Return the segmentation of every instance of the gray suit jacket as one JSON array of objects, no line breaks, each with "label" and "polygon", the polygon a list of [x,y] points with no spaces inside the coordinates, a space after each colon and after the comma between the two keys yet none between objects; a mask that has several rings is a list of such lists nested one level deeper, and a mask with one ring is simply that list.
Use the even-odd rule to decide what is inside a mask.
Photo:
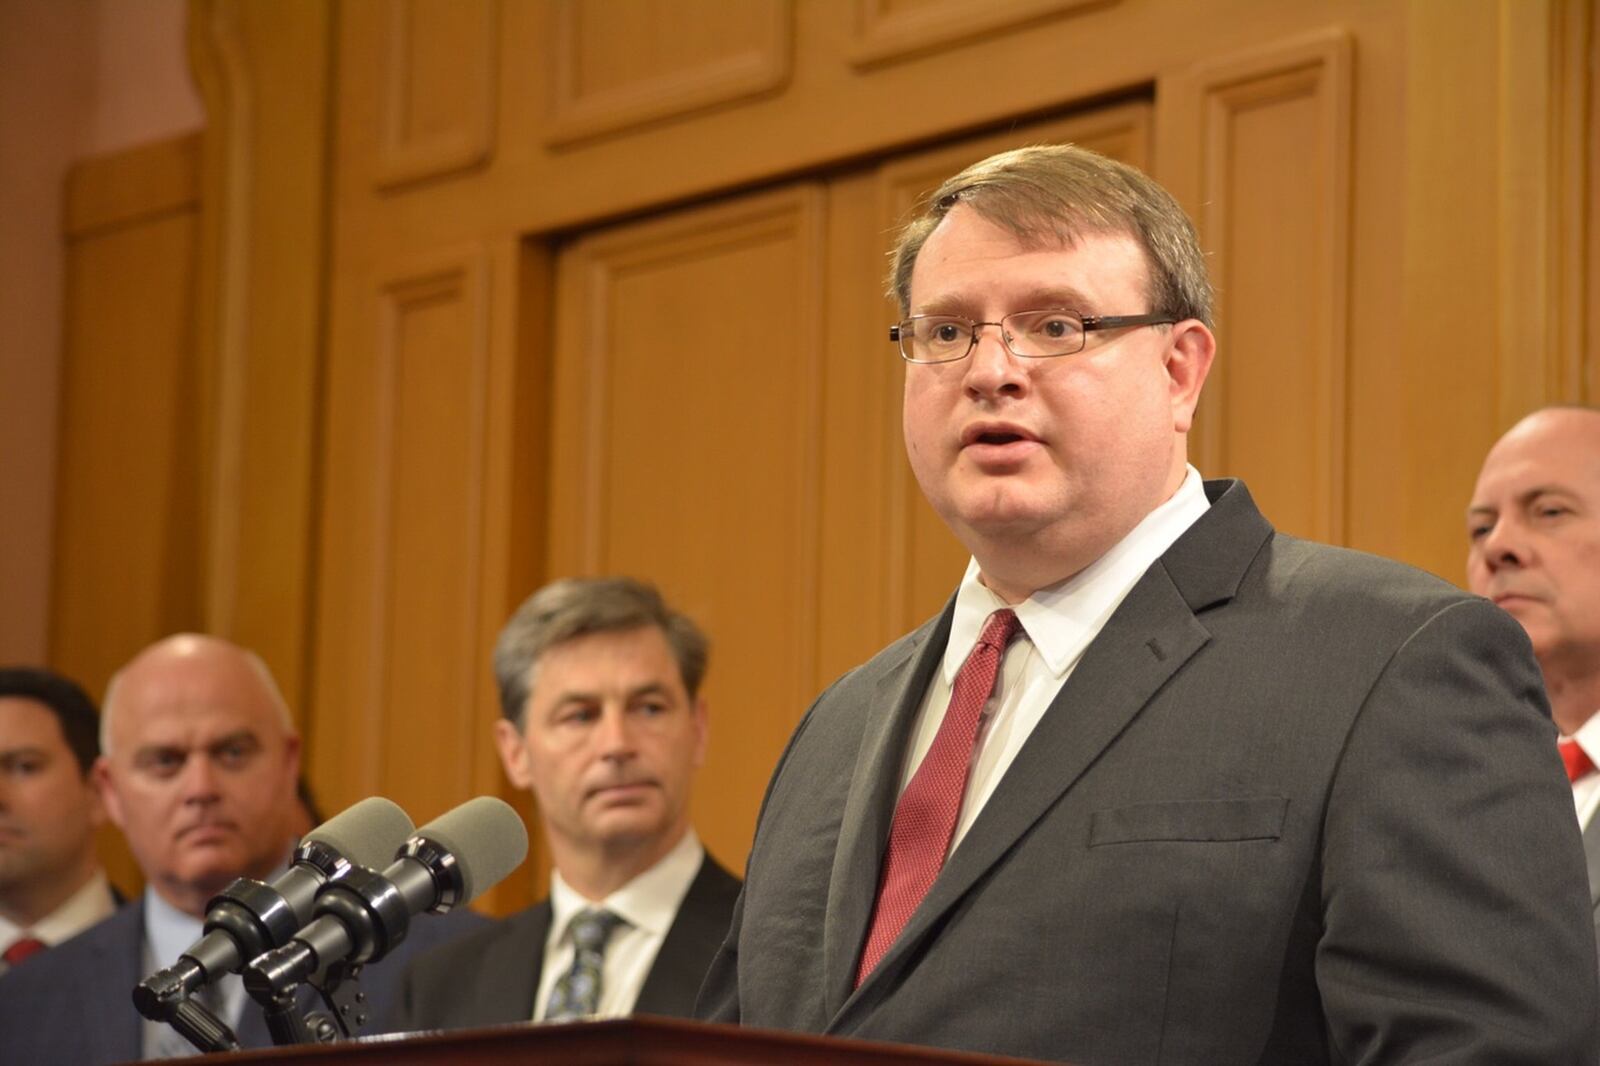
[{"label": "gray suit jacket", "polygon": [[1586,856],[1588,880],[1597,946],[1600,946],[1600,815],[1596,815],[1583,830],[1583,842]]},{"label": "gray suit jacket", "polygon": [[1582,853],[1538,671],[1522,628],[1491,605],[1401,565],[1276,534],[1238,482],[1208,483],[1213,506],[1139,581],[1085,654],[890,951],[859,989],[852,978],[871,913],[911,723],[948,638],[950,609],[824,691],[799,725],[768,788],[735,921],[701,992],[700,1015],[745,1024],[1111,1066],[1117,1064],[1584,1063],[1597,1061],[1597,976]]},{"label": "gray suit jacket", "polygon": [[[413,959],[402,976],[398,1014],[385,1027],[397,1031],[468,1028],[531,1020],[553,911],[547,899],[497,924]],[[686,1017],[692,1013],[697,990],[728,927],[740,882],[707,854],[681,905],[640,992],[633,1013]]]},{"label": "gray suit jacket", "polygon": [[[146,975],[142,971],[144,916],[142,899],[123,906],[111,916],[77,936],[34,957],[0,979],[0,1059],[7,1063],[94,1066],[138,1060],[142,1055],[142,1019],[133,1006],[131,991]],[[489,924],[482,916],[466,912],[441,917],[424,916],[412,920],[406,940],[391,955],[367,968],[360,982],[378,1019],[392,1012],[398,974],[413,953],[424,951]],[[235,1034],[245,1049],[273,1046],[260,1009],[249,1000]],[[363,1034],[382,1032],[381,1028],[368,1026]],[[303,991],[303,1002],[309,1005],[313,996]]]}]

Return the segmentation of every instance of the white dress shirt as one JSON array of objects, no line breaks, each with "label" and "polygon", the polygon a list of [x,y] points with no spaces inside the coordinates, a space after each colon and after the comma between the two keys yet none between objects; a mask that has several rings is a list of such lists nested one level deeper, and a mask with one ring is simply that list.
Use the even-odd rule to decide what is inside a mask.
[{"label": "white dress shirt", "polygon": [[[1009,646],[983,718],[960,814],[950,846],[954,851],[1091,642],[1148,568],[1209,508],[1201,476],[1191,465],[1181,486],[1104,555],[1068,580],[1036,592],[1013,608],[1024,630]],[[900,784],[903,792],[932,744],[946,710],[957,673],[973,649],[989,615],[1008,605],[982,583],[975,558],[969,565],[957,594],[951,631],[941,666],[923,699]]]},{"label": "white dress shirt", "polygon": [[[1600,773],[1592,772],[1571,783],[1580,827],[1587,827],[1600,806]],[[1595,764],[1600,767],[1600,713],[1596,713],[1589,718],[1572,737]]]},{"label": "white dress shirt", "polygon": [[[108,881],[103,871],[96,871],[89,880],[50,914],[28,927],[21,927],[0,915],[0,953],[16,941],[28,937],[36,938],[50,947],[67,940],[107,917],[116,909]],[[0,974],[9,967],[0,960]]]},{"label": "white dress shirt", "polygon": [[624,920],[613,932],[605,949],[597,1017],[618,1017],[630,1014],[680,906],[700,868],[706,852],[692,829],[657,863],[602,900],[592,902],[570,887],[557,871],[552,874],[551,894],[552,920],[545,947],[539,988],[534,1003],[534,1021],[543,1020],[554,984],[572,965],[574,950],[569,928],[573,917],[586,908],[604,908]]}]

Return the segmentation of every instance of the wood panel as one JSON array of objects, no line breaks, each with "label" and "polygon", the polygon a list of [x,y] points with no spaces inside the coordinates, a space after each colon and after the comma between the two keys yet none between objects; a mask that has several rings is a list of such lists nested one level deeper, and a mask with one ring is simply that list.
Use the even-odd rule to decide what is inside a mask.
[{"label": "wood panel", "polygon": [[332,781],[338,789],[335,807],[372,793],[391,796],[420,823],[474,794],[483,730],[480,643],[489,363],[489,271],[486,251],[475,246],[397,268],[380,279],[369,295],[369,342],[341,353],[331,399],[341,419],[323,527],[323,586],[318,620],[342,655],[319,663],[314,765],[318,781]]},{"label": "wood panel", "polygon": [[198,138],[188,138],[78,165],[69,176],[65,331],[50,662],[95,692],[141,647],[166,633],[199,626],[201,615],[201,498],[198,472],[202,445],[192,332]]},{"label": "wood panel", "polygon": [[[1592,4],[1544,0],[1518,6],[1516,19],[1490,0],[1471,0],[1452,7],[1418,4],[1407,10],[1410,72],[1405,113],[1408,149],[1403,168],[1405,249],[1402,386],[1407,432],[1403,498],[1395,502],[1404,520],[1404,555],[1459,581],[1465,555],[1462,517],[1484,452],[1504,429],[1535,406],[1583,399],[1594,341],[1579,339],[1587,265],[1579,249],[1594,200],[1584,201],[1584,137],[1577,113],[1586,113],[1585,63],[1577,54],[1592,49]],[[1472,343],[1461,343],[1462,323],[1472,324]]]},{"label": "wood panel", "polygon": [[[199,138],[191,136],[79,164],[69,175],[66,200],[66,283],[49,663],[98,697],[112,673],[143,646],[169,633],[203,627],[203,541],[201,404],[193,340]],[[142,886],[140,871],[118,835],[108,828],[99,838],[99,852],[112,880],[130,893]]]},{"label": "wood panel", "polygon": [[751,754],[777,751],[812,693],[817,605],[818,448],[828,428],[819,423],[823,198],[816,186],[803,186],[607,230],[574,242],[561,256],[554,392],[550,575],[626,573],[648,578],[706,629],[714,644],[706,691],[711,710],[711,746],[693,801],[696,823],[709,847],[727,862],[742,863],[771,762]]},{"label": "wood panel", "polygon": [[1161,173],[1196,220],[1218,293],[1218,353],[1197,416],[1191,457],[1207,476],[1243,476],[1266,513],[1285,531],[1333,543],[1345,539],[1344,515],[1350,183],[1351,46],[1346,34],[1334,32],[1210,62],[1161,82],[1162,150],[1173,160]]},{"label": "wood panel", "polygon": [[1013,29],[1089,6],[1118,2],[1114,0],[994,0],[978,5],[967,0],[857,0],[857,36],[849,56],[858,66],[867,66],[970,42],[975,37]]},{"label": "wood panel", "polygon": [[763,94],[780,88],[789,76],[792,50],[792,0],[748,0],[732,5],[723,0],[633,0],[625,4],[600,4],[578,0],[554,0],[551,10],[555,86],[553,112],[544,133],[547,143],[558,145]]},{"label": "wood panel", "polygon": [[[877,231],[886,236],[876,263],[884,262],[898,228],[945,179],[994,152],[1034,143],[1075,143],[1140,167],[1147,165],[1151,128],[1151,109],[1147,103],[1135,102],[974,139],[889,162],[879,172]],[[882,456],[891,504],[882,556],[890,621],[885,639],[906,631],[940,610],[960,579],[970,556],[923,497],[905,458],[901,426],[900,393],[904,370],[894,375],[895,387],[884,399],[881,415],[894,428],[888,453]],[[893,361],[898,357],[887,339],[887,325],[899,318],[899,310],[890,299],[882,304],[881,346],[870,356]]]},{"label": "wood panel", "polygon": [[204,504],[204,629],[257,651],[272,669],[302,729],[308,722],[319,390],[325,332],[328,145],[324,126],[329,106],[333,14],[322,0],[288,0],[270,5],[235,5],[215,0],[195,0],[188,25],[195,78],[210,117],[199,168],[201,204],[196,284],[195,335],[201,430],[207,443],[201,469]]},{"label": "wood panel", "polygon": [[496,56],[498,5],[495,0],[394,0],[386,6],[382,42],[382,129],[376,171],[377,186],[391,188],[467,169],[487,161],[492,153],[496,103]]}]

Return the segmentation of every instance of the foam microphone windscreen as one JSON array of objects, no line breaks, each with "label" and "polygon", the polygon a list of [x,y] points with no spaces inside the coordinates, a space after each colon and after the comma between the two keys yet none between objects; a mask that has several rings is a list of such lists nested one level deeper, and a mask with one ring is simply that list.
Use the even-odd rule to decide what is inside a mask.
[{"label": "foam microphone windscreen", "polygon": [[414,827],[411,819],[398,805],[383,797],[370,797],[356,803],[306,834],[304,841],[321,843],[353,864],[371,869],[381,869],[390,862],[396,850],[413,832]]},{"label": "foam microphone windscreen", "polygon": [[496,797],[480,796],[460,805],[417,830],[416,835],[433,841],[455,857],[462,882],[462,904],[470,903],[482,891],[500,881],[521,863],[527,854],[528,836],[522,820],[511,806]]}]

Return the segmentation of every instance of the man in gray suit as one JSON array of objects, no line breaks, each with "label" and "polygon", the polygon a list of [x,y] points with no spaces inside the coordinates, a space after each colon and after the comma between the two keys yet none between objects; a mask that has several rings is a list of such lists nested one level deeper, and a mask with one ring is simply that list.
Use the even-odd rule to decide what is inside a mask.
[{"label": "man in gray suit", "polygon": [[901,236],[893,285],[905,318],[891,332],[907,365],[903,418],[909,461],[926,496],[974,557],[947,610],[825,690],[800,723],[768,787],[735,920],[701,994],[701,1015],[745,1024],[1084,1063],[1595,1063],[1599,1001],[1581,852],[1537,670],[1522,631],[1493,606],[1401,565],[1276,534],[1239,481],[1203,483],[1186,461],[1186,437],[1214,351],[1209,285],[1193,228],[1168,193],[1135,170],[1073,147],[1033,147],[992,157],[946,182]]},{"label": "man in gray suit", "polygon": [[1595,816],[1600,800],[1600,714],[1600,571],[1600,410],[1554,406],[1528,415],[1502,437],[1485,458],[1468,512],[1468,580],[1471,590],[1494,601],[1519,621],[1528,634],[1543,675],[1560,738],[1557,744],[1569,777],[1584,840],[1597,936],[1600,932],[1600,822]]},{"label": "man in gray suit", "polygon": [[740,883],[705,851],[692,828],[687,799],[707,742],[709,710],[699,688],[707,665],[707,640],[691,619],[671,609],[653,587],[627,577],[554,581],[530,596],[503,628],[493,657],[504,717],[495,723],[496,742],[510,783],[535,795],[553,867],[550,897],[496,925],[418,958],[404,971],[399,1029],[439,1029],[644,1013],[685,1017],[728,924]]}]

